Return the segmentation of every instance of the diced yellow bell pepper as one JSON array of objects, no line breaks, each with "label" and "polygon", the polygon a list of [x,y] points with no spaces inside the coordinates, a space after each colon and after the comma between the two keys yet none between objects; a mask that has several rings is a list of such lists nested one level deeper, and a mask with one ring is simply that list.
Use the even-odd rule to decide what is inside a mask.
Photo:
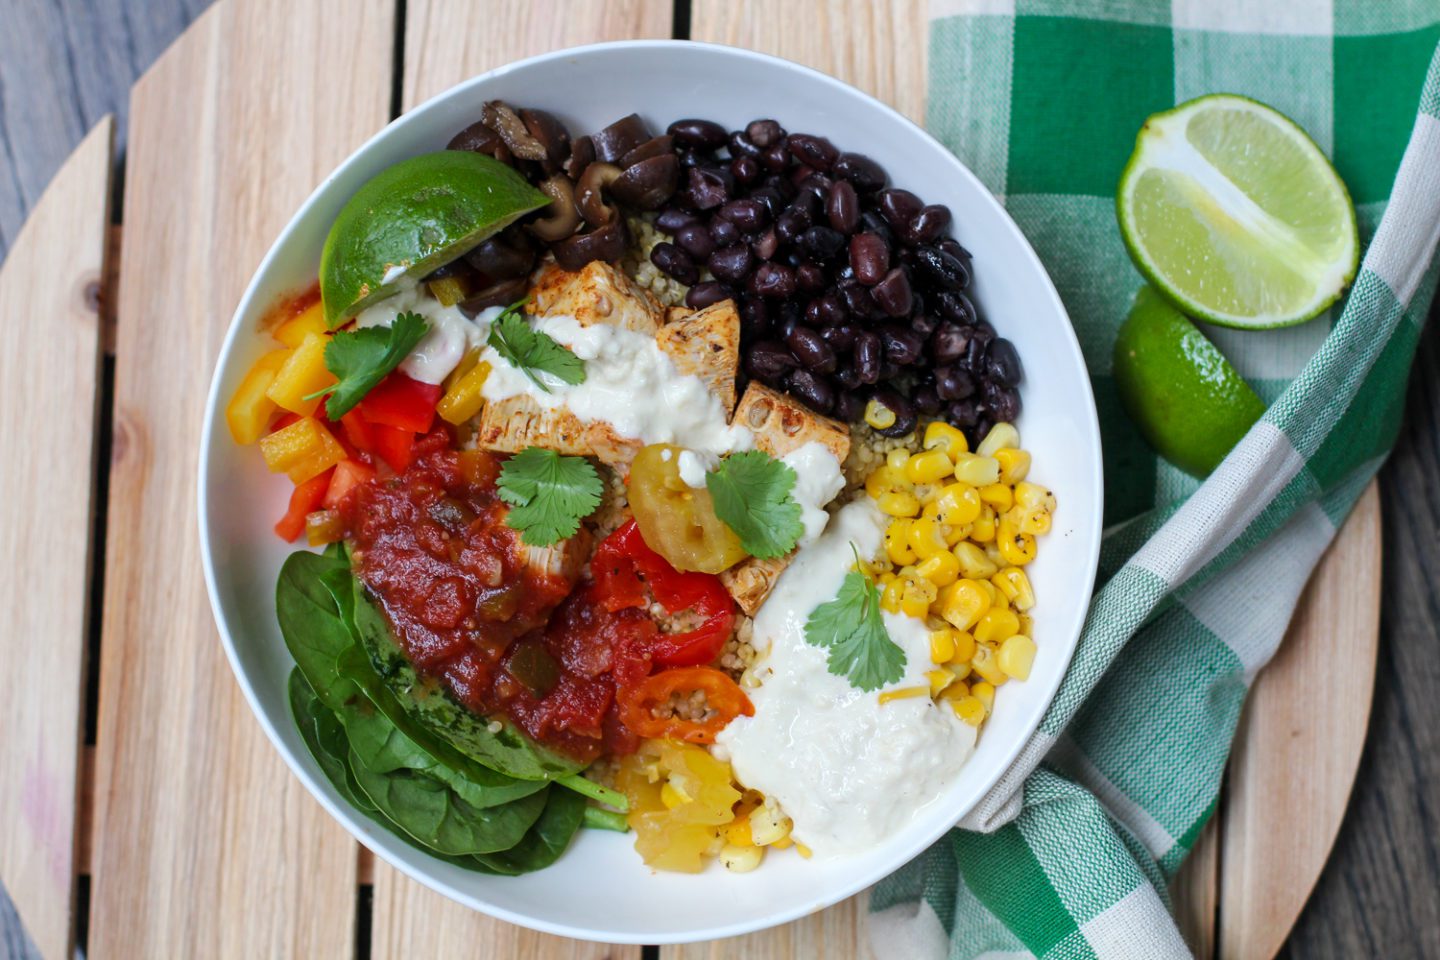
[{"label": "diced yellow bell pepper", "polygon": [[275,338],[289,348],[299,347],[309,333],[322,334],[327,332],[322,303],[318,302],[279,326],[274,333]]},{"label": "diced yellow bell pepper", "polygon": [[441,418],[454,425],[459,425],[473,418],[482,408],[484,401],[481,391],[491,369],[490,363],[482,361],[456,381],[441,398],[437,405],[436,409]]},{"label": "diced yellow bell pepper", "polygon": [[305,399],[336,383],[336,379],[325,366],[324,355],[330,336],[308,332],[276,375],[266,394],[279,407],[307,418],[313,413],[319,402],[319,398]]},{"label": "diced yellow bell pepper", "polygon": [[225,415],[232,437],[237,444],[248,445],[256,442],[265,432],[277,409],[276,405],[266,394],[290,354],[290,350],[278,349],[263,354],[247,373],[227,405]]},{"label": "diced yellow bell pepper", "polygon": [[316,476],[338,463],[346,457],[345,450],[323,425],[308,416],[260,439],[259,444],[267,466],[271,472],[284,472],[298,485]]}]

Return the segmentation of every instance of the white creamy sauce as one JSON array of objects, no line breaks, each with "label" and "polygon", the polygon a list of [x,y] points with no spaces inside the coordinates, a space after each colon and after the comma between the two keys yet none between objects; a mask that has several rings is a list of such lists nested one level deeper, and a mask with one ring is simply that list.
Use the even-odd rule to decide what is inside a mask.
[{"label": "white creamy sauce", "polygon": [[801,507],[805,533],[798,542],[801,547],[818,540],[830,519],[824,508],[844,487],[841,465],[830,450],[822,444],[811,441],[781,459],[796,471],[797,480],[791,495]]},{"label": "white creamy sauce", "polygon": [[488,339],[490,323],[503,309],[497,307],[484,311],[472,321],[456,306],[445,307],[436,299],[422,295],[419,287],[410,287],[363,310],[356,317],[357,327],[390,326],[401,312],[415,312],[426,318],[430,329],[399,367],[404,374],[424,383],[439,384],[456,368],[467,351],[484,343]]},{"label": "white creamy sauce", "polygon": [[706,474],[717,466],[719,462],[719,458],[713,454],[702,453],[690,450],[683,450],[678,459],[678,471],[681,478],[689,487],[698,489],[706,487]]},{"label": "white creamy sauce", "polygon": [[566,346],[585,362],[585,381],[575,385],[564,384],[540,374],[550,389],[546,392],[488,347],[483,356],[493,367],[481,391],[487,402],[525,395],[544,408],[564,407],[582,421],[605,421],[619,434],[648,444],[673,443],[701,453],[715,455],[753,448],[753,434],[741,425],[729,426],[721,403],[696,376],[681,374],[652,337],[606,323],[583,327],[572,317],[556,315],[531,320],[533,327]]},{"label": "white creamy sauce", "polygon": [[[754,717],[737,717],[716,738],[742,783],[775,798],[793,821],[793,837],[822,856],[867,850],[904,827],[922,807],[932,803],[973,752],[977,731],[925,695],[879,703],[879,691],[863,692],[827,670],[826,652],[805,642],[804,624],[815,607],[834,598],[853,563],[852,542],[863,557],[877,553],[886,519],[867,498],[843,507],[820,538],[798,553],[753,621],[761,687],[747,692],[755,707]],[[883,619],[891,638],[906,652],[905,675],[888,689],[925,684],[929,660],[928,628],[918,619],[886,613]]]}]

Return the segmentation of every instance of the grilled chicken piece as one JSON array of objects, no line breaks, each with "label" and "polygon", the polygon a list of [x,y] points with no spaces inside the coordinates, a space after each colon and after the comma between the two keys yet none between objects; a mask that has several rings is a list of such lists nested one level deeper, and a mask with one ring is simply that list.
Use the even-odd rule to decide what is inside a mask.
[{"label": "grilled chicken piece", "polygon": [[619,435],[609,424],[602,421],[586,423],[563,408],[543,408],[527,395],[487,403],[481,413],[476,432],[476,444],[479,448],[506,453],[515,453],[531,446],[545,447],[563,454],[594,457],[609,465],[626,468],[643,445],[640,441]]},{"label": "grilled chicken piece", "polygon": [[[822,443],[843,464],[850,447],[849,430],[843,423],[814,413],[793,398],[751,381],[735,412],[732,423],[744,425],[755,433],[756,447],[776,458],[784,457],[810,442]],[[740,607],[749,615],[754,616],[793,556],[793,552],[785,557],[769,559],[750,558],[721,573],[721,581]]]},{"label": "grilled chicken piece", "polygon": [[546,547],[530,546],[516,539],[522,562],[530,572],[560,579],[572,584],[578,581],[591,550],[592,538],[586,528],[582,527],[576,535]]},{"label": "grilled chicken piece", "polygon": [[668,322],[657,333],[657,344],[669,356],[679,373],[698,377],[720,401],[727,418],[736,405],[736,377],[739,363],[740,319],[732,300],[724,300],[697,312],[673,306],[667,313]]},{"label": "grilled chicken piece", "polygon": [[553,262],[542,265],[534,277],[527,312],[539,316],[562,315],[573,316],[582,327],[609,323],[649,336],[656,334],[664,315],[663,308],[653,295],[633,281],[618,267],[602,261],[593,261],[576,273],[565,271]]}]

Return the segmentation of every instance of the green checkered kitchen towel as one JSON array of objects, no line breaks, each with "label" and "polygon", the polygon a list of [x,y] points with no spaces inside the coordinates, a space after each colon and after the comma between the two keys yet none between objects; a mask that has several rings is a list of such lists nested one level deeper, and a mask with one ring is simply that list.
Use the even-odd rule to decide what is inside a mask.
[{"label": "green checkered kitchen towel", "polygon": [[[1426,0],[931,0],[929,125],[1001,198],[1048,266],[1084,347],[1101,417],[1107,488],[1100,581],[1074,662],[1036,736],[990,796],[954,832],[872,891],[871,941],[880,957],[1172,958],[1189,956],[1168,911],[1166,887],[1214,810],[1224,765],[1248,684],[1277,648],[1310,571],[1395,441],[1409,366],[1436,283],[1435,249],[1440,222],[1440,4]],[[1332,158],[1355,200],[1367,251],[1342,311],[1296,328],[1265,333],[1207,330],[1271,407],[1205,484],[1190,480],[1146,449],[1120,409],[1109,368],[1114,336],[1141,281],[1124,251],[1114,217],[1114,187],[1146,115],[1212,91],[1245,94],[1269,103],[1300,123]]]}]

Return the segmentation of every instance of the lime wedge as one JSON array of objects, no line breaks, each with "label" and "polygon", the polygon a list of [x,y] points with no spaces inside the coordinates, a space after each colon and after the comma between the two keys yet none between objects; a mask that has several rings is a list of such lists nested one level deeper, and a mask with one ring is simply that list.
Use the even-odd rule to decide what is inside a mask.
[{"label": "lime wedge", "polygon": [[1133,260],[1150,282],[1187,315],[1227,326],[1257,328],[1288,326],[1313,318],[1339,297],[1355,275],[1359,248],[1354,211],[1345,186],[1320,150],[1297,124],[1263,104],[1236,95],[1210,95],[1149,117],[1138,135],[1135,150],[1122,175],[1116,199],[1120,229]]},{"label": "lime wedge", "polygon": [[1147,286],[1140,289],[1128,317],[1118,333],[1113,356],[1113,372],[1123,406],[1147,442],[1164,458],[1188,473],[1202,478],[1210,473],[1264,412],[1266,405],[1204,334],[1151,287]]},{"label": "lime wedge", "polygon": [[462,255],[524,214],[549,204],[551,199],[530,185],[518,172],[486,155],[462,151],[443,151],[413,157],[391,166],[361,186],[342,209],[330,229],[321,257],[320,284],[327,325],[334,329],[364,307],[397,292],[403,278],[421,276]]}]

